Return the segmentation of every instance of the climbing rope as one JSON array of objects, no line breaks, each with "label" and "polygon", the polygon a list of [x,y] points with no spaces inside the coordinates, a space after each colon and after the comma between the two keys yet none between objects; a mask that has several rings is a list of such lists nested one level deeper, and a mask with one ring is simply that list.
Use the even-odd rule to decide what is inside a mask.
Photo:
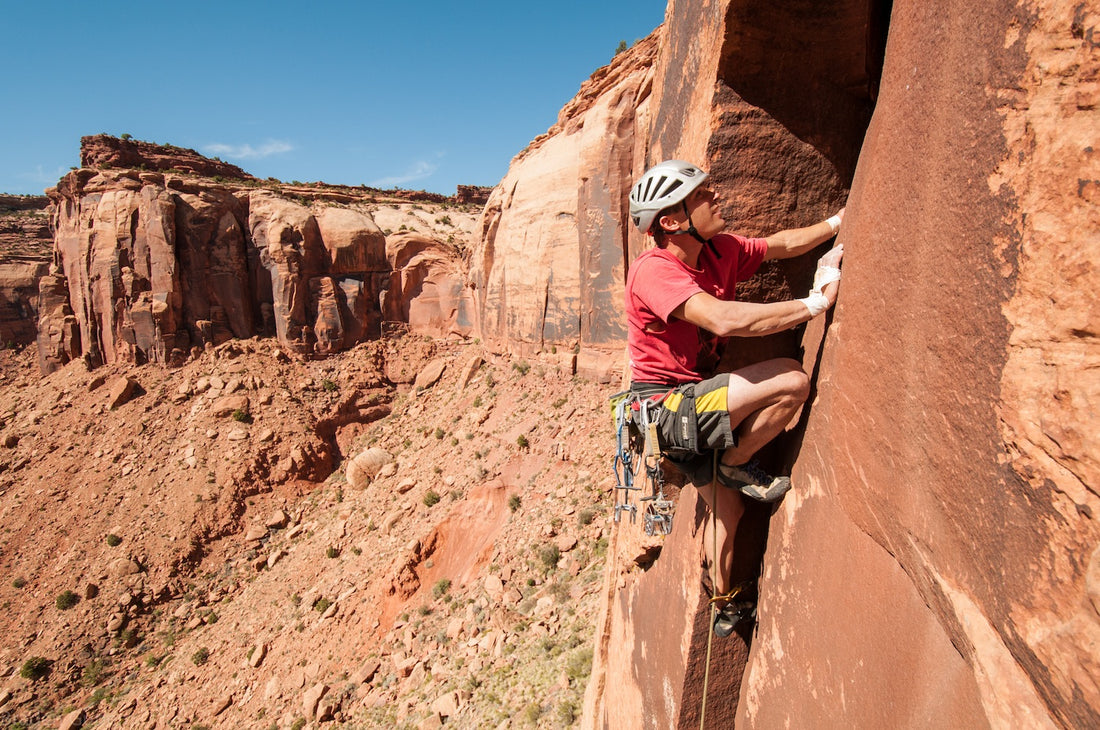
[{"label": "climbing rope", "polygon": [[711,574],[711,589],[709,627],[700,715],[700,730],[704,730],[707,698],[708,692],[711,653],[714,634],[713,627],[717,613],[717,583],[716,579],[718,559],[716,507],[717,503],[717,483],[718,453],[717,449],[714,453],[714,460],[711,485],[713,490],[711,511],[712,547],[712,559],[709,567]]}]

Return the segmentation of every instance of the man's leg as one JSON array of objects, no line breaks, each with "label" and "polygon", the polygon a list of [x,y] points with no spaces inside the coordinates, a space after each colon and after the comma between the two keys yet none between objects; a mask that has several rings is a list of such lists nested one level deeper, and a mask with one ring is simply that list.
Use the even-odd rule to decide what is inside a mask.
[{"label": "man's leg", "polygon": [[720,461],[728,465],[740,465],[746,463],[758,450],[784,430],[809,395],[809,380],[798,361],[784,357],[751,365],[730,373],[727,402],[731,426],[738,443],[724,452]]},{"label": "man's leg", "polygon": [[713,481],[709,484],[698,488],[700,496],[714,515],[714,519],[707,518],[705,522],[703,548],[715,595],[726,595],[731,589],[729,578],[731,572],[733,556],[734,538],[739,521],[744,511],[743,499],[738,491],[724,487]]}]

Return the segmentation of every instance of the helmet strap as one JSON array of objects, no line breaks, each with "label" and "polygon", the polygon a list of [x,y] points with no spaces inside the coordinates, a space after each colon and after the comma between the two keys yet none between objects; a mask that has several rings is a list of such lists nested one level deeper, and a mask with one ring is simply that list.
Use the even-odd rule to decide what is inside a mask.
[{"label": "helmet strap", "polygon": [[689,226],[687,230],[669,231],[665,231],[666,235],[678,235],[689,234],[699,242],[710,249],[717,259],[721,257],[711,239],[704,239],[694,225],[685,201],[681,201],[681,207],[687,219]]}]

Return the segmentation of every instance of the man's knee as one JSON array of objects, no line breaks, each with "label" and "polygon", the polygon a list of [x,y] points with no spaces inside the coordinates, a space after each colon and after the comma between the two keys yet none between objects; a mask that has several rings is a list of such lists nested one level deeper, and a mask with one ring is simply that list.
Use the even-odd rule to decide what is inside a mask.
[{"label": "man's knee", "polygon": [[739,423],[750,414],[763,408],[779,404],[796,408],[808,398],[810,387],[809,379],[798,361],[787,358],[778,358],[742,368],[730,374],[727,403],[732,423]]},{"label": "man's knee", "polygon": [[784,359],[785,370],[777,376],[781,390],[790,400],[799,404],[805,402],[810,392],[810,381],[809,377],[802,368],[800,363],[794,360]]}]

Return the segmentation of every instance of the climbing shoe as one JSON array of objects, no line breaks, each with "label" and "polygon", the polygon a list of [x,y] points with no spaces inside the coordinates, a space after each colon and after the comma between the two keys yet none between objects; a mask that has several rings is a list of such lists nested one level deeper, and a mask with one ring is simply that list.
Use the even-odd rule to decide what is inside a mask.
[{"label": "climbing shoe", "polygon": [[725,486],[737,489],[743,494],[755,500],[763,502],[776,502],[790,489],[790,478],[786,476],[773,477],[765,472],[754,461],[743,465],[735,466],[719,463],[717,474],[718,481]]},{"label": "climbing shoe", "polygon": [[756,608],[754,602],[744,601],[729,603],[721,609],[716,611],[712,629],[715,635],[720,638],[725,638],[729,636],[742,624],[754,622],[756,617]]}]

